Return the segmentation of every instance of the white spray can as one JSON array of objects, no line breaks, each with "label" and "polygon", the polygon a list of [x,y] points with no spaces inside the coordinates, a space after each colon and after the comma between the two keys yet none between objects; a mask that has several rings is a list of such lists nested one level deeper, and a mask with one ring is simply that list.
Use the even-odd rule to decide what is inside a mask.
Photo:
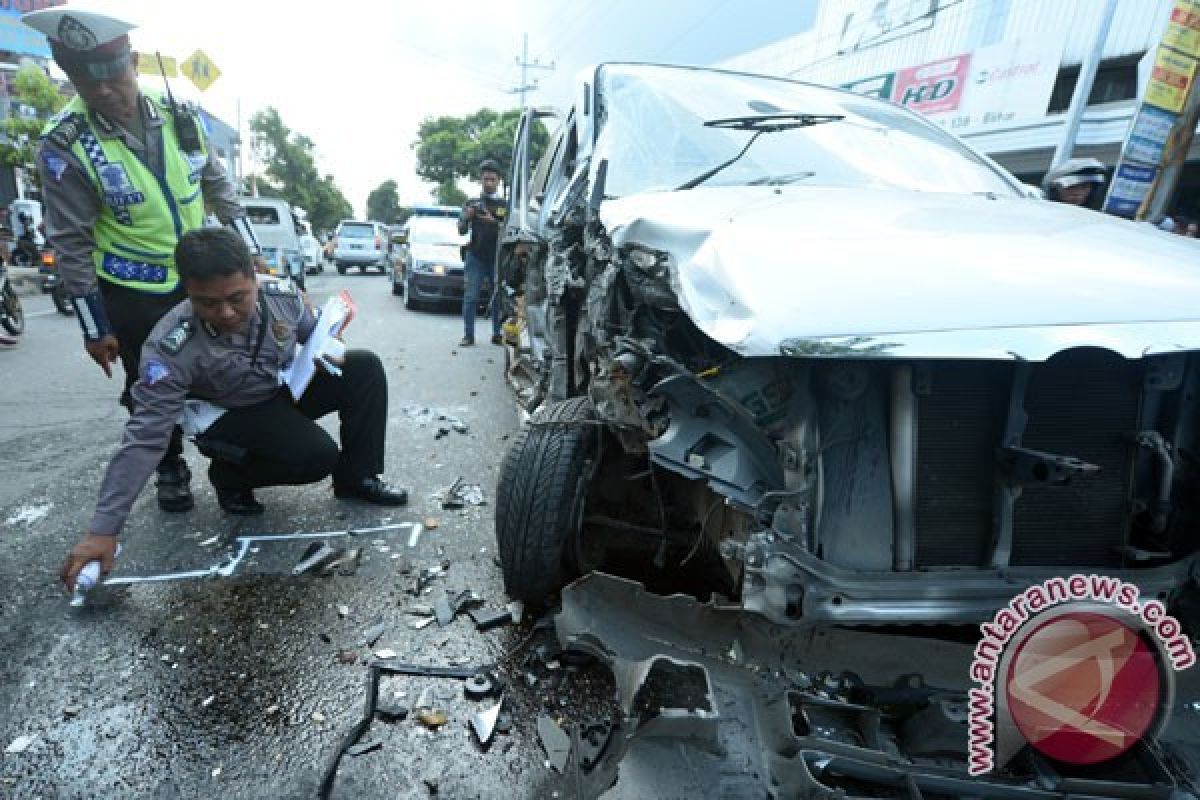
[{"label": "white spray can", "polygon": [[[70,607],[80,607],[84,605],[87,593],[100,583],[101,571],[101,563],[98,559],[87,563],[81,570],[76,578],[75,589],[70,602]],[[114,558],[120,555],[122,545],[118,543]]]}]

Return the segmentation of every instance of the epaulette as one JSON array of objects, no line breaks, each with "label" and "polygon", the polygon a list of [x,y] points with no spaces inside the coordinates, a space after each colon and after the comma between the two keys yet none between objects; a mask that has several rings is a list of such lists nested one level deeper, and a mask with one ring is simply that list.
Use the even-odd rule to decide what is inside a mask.
[{"label": "epaulette", "polygon": [[171,355],[177,355],[195,332],[195,327],[190,320],[183,320],[166,333],[160,341],[160,345],[163,351]]},{"label": "epaulette", "polygon": [[50,130],[41,138],[47,139],[56,146],[65,151],[69,150],[85,128],[87,123],[83,114],[73,112],[65,116]]}]

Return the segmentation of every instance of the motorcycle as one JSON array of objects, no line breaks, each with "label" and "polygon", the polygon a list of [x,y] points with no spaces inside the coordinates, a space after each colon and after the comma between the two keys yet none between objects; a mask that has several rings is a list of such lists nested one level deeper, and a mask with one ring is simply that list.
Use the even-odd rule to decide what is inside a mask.
[{"label": "motorcycle", "polygon": [[0,326],[14,337],[23,333],[25,318],[20,300],[13,287],[6,266],[0,263]]},{"label": "motorcycle", "polygon": [[66,316],[73,316],[75,311],[65,283],[58,274],[56,257],[52,250],[47,249],[41,253],[40,258],[39,273],[44,276],[41,288],[43,293],[51,294],[52,301],[57,311]]}]

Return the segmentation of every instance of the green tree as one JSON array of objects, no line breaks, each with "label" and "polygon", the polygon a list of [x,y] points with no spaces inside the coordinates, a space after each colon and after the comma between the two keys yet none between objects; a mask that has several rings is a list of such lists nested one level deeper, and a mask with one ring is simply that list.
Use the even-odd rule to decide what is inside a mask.
[{"label": "green tree", "polygon": [[400,208],[396,181],[390,179],[385,181],[369,193],[366,206],[368,219],[378,221],[388,225],[397,224]]},{"label": "green tree", "polygon": [[[438,185],[432,195],[440,202],[454,206],[466,200],[465,196],[457,187],[457,180],[464,178],[478,179],[478,164],[489,157],[499,163],[505,176],[511,173],[513,145],[521,111],[515,109],[501,113],[485,108],[464,117],[427,117],[419,126],[418,137],[413,146],[417,154],[417,172],[419,176]],[[540,158],[549,140],[548,132],[539,124],[532,130],[531,149],[534,160]],[[462,201],[450,202],[462,196]]]},{"label": "green tree", "polygon": [[277,110],[271,107],[254,114],[249,121],[253,135],[253,148],[258,160],[266,166],[259,180],[259,191],[265,194],[272,190],[291,204],[307,210],[313,230],[331,230],[341,220],[352,216],[352,208],[330,174],[321,177],[316,167],[313,141],[303,134],[295,133],[284,124]]},{"label": "green tree", "polygon": [[0,163],[10,166],[23,166],[32,167],[37,139],[48,118],[62,108],[67,100],[43,69],[28,63],[18,70],[14,79],[14,97],[17,113],[3,120],[4,141],[0,145]]},{"label": "green tree", "polygon": [[467,201],[468,197],[466,193],[462,190],[452,181],[440,183],[431,193],[434,202],[441,205],[456,206],[463,206]]}]

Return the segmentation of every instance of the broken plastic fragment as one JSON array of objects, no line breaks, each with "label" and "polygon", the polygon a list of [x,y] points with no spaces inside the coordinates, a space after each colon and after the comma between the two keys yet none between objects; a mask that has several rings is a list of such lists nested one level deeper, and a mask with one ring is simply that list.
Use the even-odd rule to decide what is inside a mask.
[{"label": "broken plastic fragment", "polygon": [[364,646],[369,647],[373,647],[386,631],[386,627],[381,617],[378,621],[364,632]]},{"label": "broken plastic fragment", "polygon": [[439,519],[435,517],[429,516],[431,517],[426,517],[423,523],[425,528],[431,530],[436,529],[439,524]]},{"label": "broken plastic fragment", "polygon": [[477,631],[483,632],[491,629],[511,623],[513,619],[511,612],[507,609],[496,610],[478,609],[472,609],[467,612],[475,624]]},{"label": "broken plastic fragment", "polygon": [[319,572],[331,566],[342,557],[343,551],[332,547],[325,542],[314,543],[308,547],[303,555],[301,560],[292,570],[292,575],[296,576],[311,572]]},{"label": "broken plastic fragment", "polygon": [[538,717],[537,728],[539,739],[551,766],[559,773],[563,772],[571,751],[571,740],[556,722],[546,715],[542,715]]},{"label": "broken plastic fragment", "polygon": [[33,743],[37,739],[37,735],[21,735],[11,742],[5,749],[5,754],[20,754],[25,752]]},{"label": "broken plastic fragment", "polygon": [[206,547],[215,544],[219,541],[220,537],[218,536],[213,536],[201,542],[199,542],[199,546]]},{"label": "broken plastic fragment", "polygon": [[374,655],[377,659],[384,660],[393,659],[397,657],[397,653],[393,650],[389,648],[385,648],[375,651]]},{"label": "broken plastic fragment", "polygon": [[383,747],[383,741],[373,741],[354,745],[347,749],[348,754],[355,757],[367,754]]},{"label": "broken plastic fragment", "polygon": [[421,630],[431,625],[435,621],[433,617],[420,618],[409,623],[409,627],[415,630]]},{"label": "broken plastic fragment", "polygon": [[311,715],[311,719],[315,722],[320,723],[326,720],[325,716],[319,711],[314,711]]},{"label": "broken plastic fragment", "polygon": [[337,607],[337,612],[339,617],[343,618],[349,615],[350,611],[349,607],[344,604],[339,604]]},{"label": "broken plastic fragment", "polygon": [[448,625],[453,621],[455,614],[448,597],[443,594],[437,597],[434,604],[434,611],[439,627],[444,627]]},{"label": "broken plastic fragment", "polygon": [[502,701],[489,708],[472,715],[470,719],[470,724],[481,746],[487,747],[493,737],[502,705]]}]

